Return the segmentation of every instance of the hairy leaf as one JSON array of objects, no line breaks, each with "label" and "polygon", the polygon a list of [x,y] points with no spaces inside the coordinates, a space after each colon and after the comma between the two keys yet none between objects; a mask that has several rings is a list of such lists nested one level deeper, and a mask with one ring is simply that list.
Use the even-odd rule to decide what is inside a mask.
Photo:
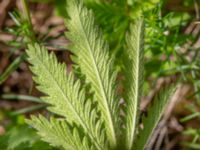
[{"label": "hairy leaf", "polygon": [[84,136],[82,140],[80,133],[76,127],[74,125],[73,127],[66,122],[66,121],[62,119],[60,120],[52,117],[49,122],[45,117],[42,116],[36,117],[32,116],[31,120],[27,120],[28,123],[38,130],[38,134],[41,136],[43,140],[49,143],[53,146],[61,147],[67,150],[89,150],[93,148],[89,146],[88,139],[85,137]]},{"label": "hairy leaf", "polygon": [[125,52],[124,59],[124,66],[125,64],[124,71],[125,79],[124,83],[125,87],[124,91],[125,109],[125,142],[127,149],[131,149],[135,135],[135,132],[138,120],[138,113],[140,100],[142,92],[143,76],[143,54],[144,56],[143,47],[143,39],[144,37],[143,32],[144,34],[143,21],[141,20],[137,20],[134,25],[130,25],[130,32],[127,36],[126,38],[127,44],[127,48]]},{"label": "hairy leaf", "polygon": [[113,59],[109,57],[109,53],[108,46],[103,40],[101,32],[94,22],[94,17],[92,11],[87,10],[83,5],[82,1],[78,1],[70,0],[67,9],[69,17],[66,21],[67,26],[69,30],[66,34],[68,38],[72,43],[71,48],[70,46],[71,51],[75,54],[76,58],[74,59],[75,63],[79,65],[81,72],[86,76],[86,82],[91,84],[91,89],[94,94],[94,98],[97,102],[101,111],[102,116],[104,120],[106,129],[107,135],[112,147],[116,146],[117,139],[116,137],[118,122],[118,100],[115,95],[115,91],[116,89],[115,85],[116,73],[113,69]]},{"label": "hairy leaf", "polygon": [[96,149],[101,149],[102,147],[106,148],[105,142],[105,138],[104,134],[105,134],[102,130],[102,123],[100,119],[97,111],[92,103],[91,99],[87,99],[85,96],[85,90],[80,88],[80,80],[75,81],[72,73],[68,74],[66,72],[66,65],[58,63],[56,57],[53,53],[49,54],[45,48],[37,44],[33,45],[29,45],[27,52],[29,57],[29,61],[33,66],[30,68],[35,75],[34,79],[38,84],[37,88],[48,96],[43,97],[42,100],[51,105],[49,108],[50,111],[65,117],[68,121],[70,123],[74,122],[81,125],[85,130],[95,145]]},{"label": "hairy leaf", "polygon": [[134,143],[135,143],[134,148],[136,150],[143,150],[148,142],[151,136],[159,121],[160,120],[163,113],[171,97],[174,93],[176,89],[176,87],[173,83],[170,87],[166,87],[158,94],[153,103],[148,109],[147,112],[147,117],[143,117],[142,124],[143,122],[143,129],[139,131],[139,133]]}]

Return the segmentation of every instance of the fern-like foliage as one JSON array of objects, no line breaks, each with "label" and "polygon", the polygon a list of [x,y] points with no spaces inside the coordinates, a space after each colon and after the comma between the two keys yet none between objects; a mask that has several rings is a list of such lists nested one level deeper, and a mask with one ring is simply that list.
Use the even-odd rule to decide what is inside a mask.
[{"label": "fern-like foliage", "polygon": [[94,20],[94,16],[92,12],[86,9],[83,5],[82,1],[77,1],[71,0],[73,1],[69,1],[67,9],[69,17],[66,22],[69,32],[66,33],[67,37],[72,43],[70,47],[71,51],[76,55],[74,62],[80,67],[82,74],[84,74],[86,78],[86,83],[91,84],[91,92],[94,92],[94,100],[98,101],[102,116],[104,120],[106,129],[107,135],[112,147],[116,147],[117,139],[117,134],[116,136],[117,131],[118,119],[118,100],[115,94],[116,89],[115,84],[116,77],[116,73],[113,69],[113,59],[109,55],[109,51],[107,43],[103,40],[101,32],[99,28],[95,25]]},{"label": "fern-like foliage", "polygon": [[[50,121],[43,116],[33,117],[26,122],[38,130],[38,134],[47,142],[54,146],[62,147],[67,150],[110,150],[122,149],[129,150],[134,149],[139,150],[143,150],[159,120],[170,97],[173,92],[173,88],[167,88],[164,92],[159,95],[153,105],[149,108],[148,117],[143,120],[144,129],[139,131],[137,136],[139,105],[142,91],[143,77],[143,35],[144,31],[143,26],[143,20],[138,20],[130,25],[130,31],[127,35],[126,39],[127,43],[127,47],[124,53],[124,77],[125,75],[124,86],[125,90],[123,96],[125,109],[120,108],[119,98],[116,95],[116,72],[113,66],[114,58],[110,57],[107,43],[103,39],[100,29],[95,24],[93,12],[85,8],[81,0],[70,0],[67,7],[68,17],[66,23],[68,28],[67,37],[71,42],[69,48],[74,55],[73,58],[76,68],[80,69],[81,77],[84,76],[84,80],[80,81],[80,77],[75,74],[73,69],[70,73],[67,73],[66,65],[58,62],[54,53],[49,54],[46,48],[37,44],[30,44],[26,50],[31,67],[30,68],[34,75],[33,79],[37,84],[37,88],[46,95],[42,97],[43,102],[48,103],[48,110],[53,113],[58,115],[58,117],[51,117]],[[120,119],[121,113],[118,112],[125,112],[123,124]],[[83,86],[84,82],[86,86]]]},{"label": "fern-like foliage", "polygon": [[131,25],[130,29],[130,33],[128,34],[126,38],[127,42],[127,47],[125,52],[123,53],[125,54],[124,59],[125,70],[124,71],[125,79],[124,83],[125,87],[124,95],[125,105],[125,142],[127,149],[131,149],[133,142],[137,124],[138,120],[139,119],[138,114],[140,99],[142,94],[143,76],[143,54],[144,56],[143,48],[144,30],[143,21],[141,20],[137,20],[134,25]]},{"label": "fern-like foliage", "polygon": [[85,137],[82,138],[79,131],[78,132],[78,128],[74,126],[73,127],[66,122],[66,120],[61,119],[59,120],[52,117],[49,122],[45,117],[42,116],[38,116],[40,117],[32,117],[31,120],[27,121],[28,123],[38,130],[38,134],[42,137],[43,140],[49,143],[51,143],[52,146],[62,147],[67,150],[78,150],[76,149],[85,150],[90,150],[95,148],[89,145],[89,140]]},{"label": "fern-like foliage", "polygon": [[160,92],[156,97],[152,105],[148,108],[147,112],[147,116],[142,118],[143,127],[144,128],[140,130],[138,135],[137,136],[136,140],[133,142],[135,143],[133,147],[134,147],[135,150],[141,150],[145,149],[146,144],[147,145],[150,138],[160,119],[163,113],[166,108],[167,104],[169,101],[172,95],[172,93],[174,93],[176,89],[176,85],[174,84],[171,85],[171,86],[163,88]]},{"label": "fern-like foliage", "polygon": [[72,73],[67,75],[66,70],[66,65],[58,63],[55,55],[52,53],[49,55],[47,51],[44,47],[41,47],[37,44],[33,45],[29,45],[27,52],[29,58],[29,62],[33,65],[31,68],[32,72],[36,75],[34,78],[35,82],[38,83],[37,88],[48,96],[42,97],[43,101],[51,105],[49,108],[50,111],[65,117],[69,123],[77,122],[76,123],[82,126],[93,141],[97,149],[100,149],[105,146],[104,141],[104,134],[105,133],[101,132],[102,124],[101,120],[97,120],[98,116],[97,111],[93,105],[92,107],[92,103],[91,99],[86,99],[84,89],[80,89],[80,80],[75,81]]}]

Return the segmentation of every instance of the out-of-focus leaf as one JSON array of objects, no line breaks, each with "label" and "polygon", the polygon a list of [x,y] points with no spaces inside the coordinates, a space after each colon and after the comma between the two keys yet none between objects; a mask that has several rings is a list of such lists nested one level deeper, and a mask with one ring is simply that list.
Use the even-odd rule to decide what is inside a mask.
[{"label": "out-of-focus leaf", "polygon": [[13,127],[8,131],[6,135],[2,136],[0,136],[0,149],[3,150],[28,150],[26,149],[33,150],[38,150],[37,148],[44,150],[52,150],[52,148],[46,143],[41,141],[40,138],[32,128],[30,128],[26,125],[22,125],[14,127]]},{"label": "out-of-focus leaf", "polygon": [[41,105],[37,105],[23,108],[18,110],[11,113],[13,115],[18,115],[23,114],[37,110],[44,108],[48,105],[45,104],[39,104]]},{"label": "out-of-focus leaf", "polygon": [[65,17],[67,17],[66,4],[66,0],[55,0],[56,13],[60,16]]},{"label": "out-of-focus leaf", "polygon": [[175,27],[176,26],[185,25],[187,22],[191,17],[187,12],[182,13],[184,12],[180,13],[174,13],[163,19],[163,21],[166,27],[171,28]]},{"label": "out-of-focus leaf", "polygon": [[23,55],[18,56],[7,68],[0,76],[0,84],[1,84],[8,78],[10,74],[18,68],[21,62],[23,62],[25,58],[25,54],[21,54]]},{"label": "out-of-focus leaf", "polygon": [[21,100],[35,102],[40,103],[44,103],[40,100],[42,99],[39,99],[39,98],[27,95],[22,95],[8,94],[4,94],[0,96],[2,99],[13,100]]}]

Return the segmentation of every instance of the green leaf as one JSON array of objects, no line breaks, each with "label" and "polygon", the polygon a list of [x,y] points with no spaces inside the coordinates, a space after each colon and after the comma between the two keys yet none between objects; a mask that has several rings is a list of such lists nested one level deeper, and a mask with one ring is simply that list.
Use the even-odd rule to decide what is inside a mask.
[{"label": "green leaf", "polygon": [[42,102],[39,98],[32,96],[27,95],[23,95],[9,94],[4,94],[0,95],[0,96],[2,99],[11,100],[21,100],[33,102],[39,103],[43,103]]},{"label": "green leaf", "polygon": [[62,147],[67,150],[90,150],[89,144],[87,139],[85,136],[82,140],[81,137],[79,134],[78,128],[70,126],[64,119],[56,119],[52,117],[49,122],[45,117],[41,116],[37,117],[32,116],[31,120],[27,120],[28,124],[32,125],[32,126],[38,130],[38,134],[42,137],[43,140],[49,143],[53,146]]},{"label": "green leaf", "polygon": [[28,56],[28,60],[32,65],[30,68],[35,75],[34,78],[35,82],[39,85],[37,87],[39,90],[47,95],[42,98],[41,99],[45,102],[51,105],[48,109],[52,112],[65,117],[69,123],[74,122],[82,126],[85,131],[89,136],[93,144],[95,145],[96,149],[101,149],[102,147],[106,147],[105,142],[105,138],[104,134],[105,134],[102,130],[102,121],[101,121],[96,108],[93,104],[91,99],[87,99],[85,96],[85,90],[81,89],[80,80],[75,81],[73,73],[67,74],[66,69],[66,65],[58,63],[56,57],[53,53],[49,54],[48,53],[46,48],[42,47],[37,44],[34,45],[29,45],[27,51]]},{"label": "green leaf", "polygon": [[164,87],[161,92],[157,95],[152,105],[148,108],[147,113],[147,117],[143,117],[142,124],[143,122],[143,129],[140,130],[138,135],[135,141],[134,149],[137,150],[143,150],[148,143],[151,136],[158,123],[162,116],[163,112],[164,112],[166,107],[168,103],[171,98],[171,97],[174,93],[176,89],[176,85],[173,84],[168,87]]},{"label": "green leaf", "polygon": [[48,105],[44,104],[37,104],[39,105],[35,105],[23,108],[17,110],[12,112],[11,115],[14,116],[27,113],[30,112],[32,112],[38,110],[43,109]]},{"label": "green leaf", "polygon": [[105,43],[102,37],[102,34],[99,28],[95,25],[94,20],[94,16],[91,10],[87,10],[83,5],[81,1],[70,0],[68,4],[67,11],[68,11],[69,19],[66,20],[66,24],[69,31],[66,33],[67,37],[72,43],[69,49],[74,53],[76,57],[75,62],[80,67],[82,74],[84,74],[86,78],[86,83],[89,83],[91,86],[91,90],[94,94],[94,98],[97,102],[101,111],[102,116],[104,120],[107,134],[109,142],[111,143],[111,147],[115,147],[117,140],[118,113],[118,104],[119,100],[116,97],[115,93],[116,87],[115,88],[116,73],[113,68],[113,58],[109,56],[109,51],[107,43]]},{"label": "green leaf", "polygon": [[127,44],[127,48],[125,52],[124,50],[124,66],[125,64],[124,71],[125,79],[124,83],[125,89],[124,93],[125,107],[125,142],[127,149],[131,149],[135,135],[136,127],[138,123],[138,114],[140,99],[142,94],[143,76],[143,61],[144,63],[143,57],[144,53],[143,48],[144,33],[144,29],[143,20],[137,20],[133,26],[133,23],[130,27],[130,32],[127,36],[126,38]]},{"label": "green leaf", "polygon": [[0,76],[0,85],[9,77],[11,73],[15,71],[19,66],[21,63],[22,62],[25,60],[25,54],[22,54],[16,58],[7,68]]},{"label": "green leaf", "polygon": [[44,147],[49,150],[52,148],[46,144],[48,143],[45,143],[39,140],[40,138],[33,129],[29,128],[27,125],[19,125],[21,126],[15,125],[15,127],[10,128],[12,129],[7,129],[6,135],[0,136],[0,149],[3,150],[24,150],[28,148],[28,149],[32,150],[32,146],[39,143]]},{"label": "green leaf", "polygon": [[131,5],[129,6],[133,5],[133,0],[127,0],[128,5]]}]

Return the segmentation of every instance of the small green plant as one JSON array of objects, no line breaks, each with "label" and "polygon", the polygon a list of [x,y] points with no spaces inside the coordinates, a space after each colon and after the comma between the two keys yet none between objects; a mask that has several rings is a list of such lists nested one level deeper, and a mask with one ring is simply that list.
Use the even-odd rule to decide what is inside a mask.
[{"label": "small green plant", "polygon": [[[100,29],[95,24],[93,12],[84,7],[82,1],[74,0],[70,0],[68,4],[67,10],[69,18],[65,19],[69,31],[65,34],[71,42],[69,48],[73,54],[74,68],[70,73],[66,73],[66,65],[58,62],[54,53],[49,54],[46,48],[38,44],[29,44],[27,51],[28,60],[31,65],[31,69],[34,74],[34,79],[37,84],[37,88],[46,95],[40,99],[49,104],[48,110],[54,114],[49,120],[41,115],[39,117],[33,116],[26,122],[37,129],[39,134],[43,140],[51,144],[52,146],[61,147],[65,149],[80,150],[91,150],[89,149],[102,150],[111,149],[140,150],[144,149],[148,142],[157,124],[161,117],[162,113],[165,109],[170,98],[175,89],[175,84],[163,89],[157,96],[152,104],[147,111],[147,116],[140,116],[139,106],[142,93],[143,77],[143,47],[144,27],[142,19],[138,19],[134,23],[130,25],[130,30],[126,37],[127,46],[124,51],[123,57],[124,67],[123,74],[125,78],[123,82],[124,90],[122,95],[117,93],[117,72],[114,67],[114,58],[109,55],[109,48],[107,44],[104,40]],[[138,122],[141,117],[142,122]],[[120,99],[124,101],[121,103]],[[143,127],[140,127],[141,123]]]}]

